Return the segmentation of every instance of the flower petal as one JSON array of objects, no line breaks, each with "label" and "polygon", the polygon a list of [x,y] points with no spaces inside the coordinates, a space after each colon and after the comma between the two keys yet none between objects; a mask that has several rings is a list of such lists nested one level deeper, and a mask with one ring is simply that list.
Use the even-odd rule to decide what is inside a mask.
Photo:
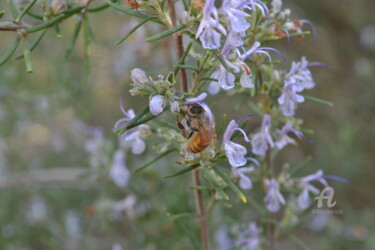
[{"label": "flower petal", "polygon": [[152,97],[149,104],[150,108],[150,112],[154,115],[157,115],[163,112],[163,109],[165,105],[165,99],[164,97],[160,95],[157,95]]},{"label": "flower petal", "polygon": [[247,151],[245,147],[239,144],[229,141],[225,146],[226,155],[228,158],[229,162],[232,167],[237,167],[245,165],[247,161],[245,157],[245,156],[247,153]]},{"label": "flower petal", "polygon": [[146,146],[144,141],[142,139],[138,138],[136,138],[134,142],[132,144],[132,153],[136,155],[140,154],[144,152]]}]

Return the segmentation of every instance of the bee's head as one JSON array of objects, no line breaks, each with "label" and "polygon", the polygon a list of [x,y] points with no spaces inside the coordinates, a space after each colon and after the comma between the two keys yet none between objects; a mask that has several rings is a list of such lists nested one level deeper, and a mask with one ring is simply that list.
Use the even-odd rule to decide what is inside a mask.
[{"label": "bee's head", "polygon": [[203,112],[203,108],[198,104],[192,103],[194,104],[191,104],[187,105],[186,112],[188,115],[192,116],[196,116],[202,113]]}]

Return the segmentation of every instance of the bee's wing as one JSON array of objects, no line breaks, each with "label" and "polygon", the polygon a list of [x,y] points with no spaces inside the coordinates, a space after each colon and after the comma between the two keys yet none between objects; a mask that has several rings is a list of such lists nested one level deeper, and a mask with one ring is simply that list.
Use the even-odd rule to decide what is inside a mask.
[{"label": "bee's wing", "polygon": [[213,128],[211,127],[209,123],[207,124],[200,124],[200,128],[199,132],[200,136],[200,144],[203,145],[208,145],[210,144],[213,137],[214,137],[214,133],[215,133]]}]

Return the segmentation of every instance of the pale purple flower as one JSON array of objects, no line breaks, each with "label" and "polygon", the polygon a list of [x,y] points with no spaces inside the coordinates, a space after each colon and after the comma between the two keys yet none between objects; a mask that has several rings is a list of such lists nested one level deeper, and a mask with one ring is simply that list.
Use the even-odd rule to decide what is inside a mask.
[{"label": "pale purple flower", "polygon": [[227,158],[228,158],[229,162],[232,167],[237,167],[245,165],[248,159],[244,156],[247,154],[247,149],[243,146],[234,142],[230,141],[231,137],[236,130],[240,131],[243,135],[246,142],[250,142],[249,138],[248,137],[244,131],[240,128],[239,129],[239,124],[234,120],[232,120],[229,124],[224,134],[223,138],[223,142],[222,146],[225,150]]},{"label": "pale purple flower", "polygon": [[275,11],[276,13],[281,11],[282,5],[282,0],[272,0],[271,5],[274,13]]},{"label": "pale purple flower", "polygon": [[301,61],[297,62],[293,62],[290,70],[286,76],[285,85],[292,84],[294,84],[294,89],[296,92],[300,92],[304,90],[305,89],[312,89],[315,85],[315,83],[312,77],[312,75],[309,69],[307,68],[310,66],[317,65],[317,63],[309,63],[305,57],[302,57]]},{"label": "pale purple flower", "polygon": [[247,30],[250,26],[250,22],[247,22],[246,17],[250,17],[250,14],[247,13],[241,10],[245,7],[249,8],[246,3],[250,1],[223,0],[224,1],[220,10],[221,13],[225,15],[225,21],[229,23],[231,27],[232,30],[236,32],[243,32]]},{"label": "pale purple flower", "polygon": [[165,97],[160,95],[154,95],[150,100],[149,107],[150,105],[150,111],[153,115],[157,115],[163,112],[163,109],[166,103]]},{"label": "pale purple flower", "polygon": [[73,239],[77,239],[81,238],[82,234],[81,220],[79,215],[78,212],[71,210],[70,210],[66,213],[65,218],[65,227],[69,238]]},{"label": "pale purple flower", "polygon": [[236,178],[239,178],[239,185],[242,189],[247,190],[252,188],[252,184],[251,179],[245,174],[251,172],[252,172],[256,169],[253,167],[232,167],[232,176]]},{"label": "pale purple flower", "polygon": [[208,86],[208,89],[207,90],[210,95],[217,95],[220,91],[221,87],[218,83],[218,81],[211,81]]},{"label": "pale purple flower", "polygon": [[28,202],[25,213],[26,217],[27,220],[32,224],[38,223],[39,222],[45,219],[47,215],[47,208],[45,200],[42,197],[38,196],[33,196]]},{"label": "pale purple flower", "polygon": [[127,123],[135,117],[135,113],[134,113],[133,109],[129,109],[128,111],[125,110],[123,106],[122,100],[120,98],[120,108],[125,117],[120,119],[116,122],[114,126],[114,130],[118,129],[125,126]]},{"label": "pale purple flower", "polygon": [[112,250],[123,250],[122,246],[120,246],[122,245],[118,243],[114,243],[112,246]]},{"label": "pale purple flower", "polygon": [[281,96],[278,98],[278,102],[281,107],[283,115],[286,116],[294,116],[296,107],[296,103],[300,103],[304,102],[304,97],[301,95],[297,94],[296,89],[296,85],[292,83],[286,82],[285,83],[282,92]]},{"label": "pale purple flower", "polygon": [[[216,79],[218,79],[218,82],[212,82],[212,84],[218,84],[222,89],[227,90],[233,88],[235,85],[235,75],[230,72],[227,71],[224,66],[220,64],[218,69],[216,71],[212,73],[211,78]],[[212,91],[212,86],[211,88],[211,92],[215,92],[216,91]]]},{"label": "pale purple flower", "polygon": [[259,132],[253,136],[252,141],[252,152],[257,155],[264,155],[268,148],[269,147],[273,148],[274,147],[274,143],[272,138],[269,132],[269,130],[271,126],[271,116],[267,114],[265,114],[262,123],[261,128]]},{"label": "pale purple flower", "polygon": [[136,84],[142,84],[148,82],[150,79],[150,77],[142,70],[138,68],[134,68],[136,69],[131,70],[131,80]]},{"label": "pale purple flower", "polygon": [[221,52],[221,56],[222,55],[225,57],[227,57],[230,51],[244,45],[244,42],[240,34],[231,30],[228,35],[225,43]]},{"label": "pale purple flower", "polygon": [[90,127],[88,131],[92,138],[86,141],[85,146],[86,151],[91,154],[93,154],[97,153],[103,142],[104,137],[103,136],[103,130],[100,128],[94,127]]},{"label": "pale purple flower", "polygon": [[267,202],[267,207],[268,211],[273,212],[277,212],[280,210],[281,204],[285,205],[286,202],[279,190],[279,183],[274,179],[265,179],[265,183],[267,191],[267,193],[265,199],[266,204]]},{"label": "pale purple flower", "polygon": [[321,182],[324,186],[328,186],[328,182],[324,179],[323,172],[322,170],[318,170],[315,174],[312,174],[302,178],[299,184],[299,186],[302,190],[301,194],[298,197],[298,201],[299,207],[303,210],[309,207],[311,200],[309,196],[309,192],[311,192],[315,194],[319,194],[320,190],[310,184],[310,182],[315,181]]},{"label": "pale purple flower", "polygon": [[253,84],[252,74],[247,74],[247,73],[245,70],[241,76],[240,81],[240,83],[241,85],[246,88],[254,88],[254,82]]},{"label": "pale purple flower", "polygon": [[[147,136],[149,130],[147,125],[141,125],[136,127],[128,130],[123,134],[119,137],[122,141],[127,142],[131,142],[132,152],[134,154],[140,154],[144,151],[146,146],[144,140],[143,142],[142,137]],[[125,117],[125,118],[120,119],[116,122],[114,126],[114,130],[121,128],[127,125],[129,121],[133,119],[135,115],[134,111],[131,109],[127,111],[123,108],[122,101],[120,101],[120,106],[121,110]]]},{"label": "pale purple flower", "polygon": [[[238,47],[243,45],[242,39],[240,35],[236,33],[231,31],[228,36],[225,44],[223,48],[222,53],[223,59],[225,63],[233,72],[228,72],[226,68],[221,64],[220,64],[218,69],[211,74],[211,78],[219,80],[218,82],[212,81],[209,87],[209,92],[214,94],[218,94],[218,86],[214,87],[216,83],[225,90],[232,89],[235,85],[235,75],[232,73],[238,73],[242,70],[244,71],[241,77],[240,82],[242,86],[246,88],[250,88],[254,87],[251,77],[251,74],[248,74],[244,68],[248,68],[244,61],[252,55],[257,53],[264,54],[271,60],[271,56],[269,54],[266,50],[271,50],[276,52],[282,56],[280,52],[272,48],[264,47],[260,47],[261,44],[259,42],[255,42],[253,46],[247,51],[241,54],[241,53]],[[233,54],[229,55],[232,50],[236,51],[234,60],[229,61],[228,57],[233,57]]]},{"label": "pale purple flower", "polygon": [[303,139],[304,136],[303,133],[293,128],[293,121],[288,121],[283,127],[277,134],[279,138],[278,141],[275,142],[275,145],[278,150],[280,150],[289,144],[294,144],[296,143],[295,140],[290,137],[289,137],[288,133],[294,133],[299,139]]},{"label": "pale purple flower", "polygon": [[149,126],[144,124],[142,124],[137,127],[128,131],[122,135],[121,134],[120,138],[124,138],[123,140],[126,144],[121,146],[125,146],[128,145],[127,142],[130,142],[132,150],[132,153],[136,155],[143,153],[145,149],[146,145],[143,139],[141,138],[149,136],[151,133]]},{"label": "pale purple flower", "polygon": [[130,177],[130,173],[125,164],[125,154],[123,150],[117,150],[114,155],[113,163],[109,175],[113,182],[119,187],[123,187],[127,186]]},{"label": "pale purple flower", "polygon": [[104,140],[103,131],[101,128],[91,127],[90,126],[88,130],[91,137],[91,138],[86,141],[85,144],[85,148],[88,153],[89,153],[90,157],[89,156],[90,166],[94,168],[98,168],[100,166],[102,157],[103,156],[102,152],[102,148],[104,144]]},{"label": "pale purple flower", "polygon": [[226,36],[226,31],[224,27],[220,24],[217,10],[214,4],[215,0],[207,0],[203,12],[203,16],[200,24],[197,30],[196,35],[196,39],[200,38],[203,48],[208,49],[218,49],[221,45],[220,41],[221,37],[221,33]]},{"label": "pale purple flower", "polygon": [[258,229],[256,223],[253,222],[249,224],[249,225],[245,230],[241,232],[240,236],[236,243],[237,246],[241,248],[239,249],[246,250],[255,250],[259,248],[260,242]]},{"label": "pale purple flower", "polygon": [[277,52],[280,56],[281,54],[281,53],[275,49],[267,47],[259,47],[261,46],[260,42],[256,41],[250,49],[241,54],[239,50],[237,49],[236,51],[238,55],[238,58],[242,61],[244,61],[252,55],[255,54],[263,54],[267,56],[270,61],[272,61],[270,54],[265,50],[271,50]]},{"label": "pale purple flower", "polygon": [[229,231],[227,226],[223,225],[225,226],[221,226],[215,233],[215,239],[217,247],[217,250],[227,250],[232,248],[233,244],[231,240],[228,236]]}]

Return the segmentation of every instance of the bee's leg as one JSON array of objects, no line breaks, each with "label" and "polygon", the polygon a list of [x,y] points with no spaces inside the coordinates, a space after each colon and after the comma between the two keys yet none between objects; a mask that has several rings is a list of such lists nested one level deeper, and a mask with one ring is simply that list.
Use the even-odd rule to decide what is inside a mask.
[{"label": "bee's leg", "polygon": [[184,131],[183,130],[182,134],[186,139],[190,139],[194,133],[195,132],[190,131],[192,132]]},{"label": "bee's leg", "polygon": [[189,120],[186,120],[186,123],[189,129],[193,131],[198,132],[199,130],[199,128],[194,127]]},{"label": "bee's leg", "polygon": [[179,121],[178,114],[176,117],[176,123],[177,127],[181,130],[185,130],[185,128],[181,122]]},{"label": "bee's leg", "polygon": [[179,121],[178,114],[176,117],[176,123],[178,127],[181,131],[182,136],[187,139],[190,139],[193,134],[193,130],[192,132],[191,130],[186,128],[186,126],[184,126],[183,122],[186,122],[185,118],[182,122]]}]

